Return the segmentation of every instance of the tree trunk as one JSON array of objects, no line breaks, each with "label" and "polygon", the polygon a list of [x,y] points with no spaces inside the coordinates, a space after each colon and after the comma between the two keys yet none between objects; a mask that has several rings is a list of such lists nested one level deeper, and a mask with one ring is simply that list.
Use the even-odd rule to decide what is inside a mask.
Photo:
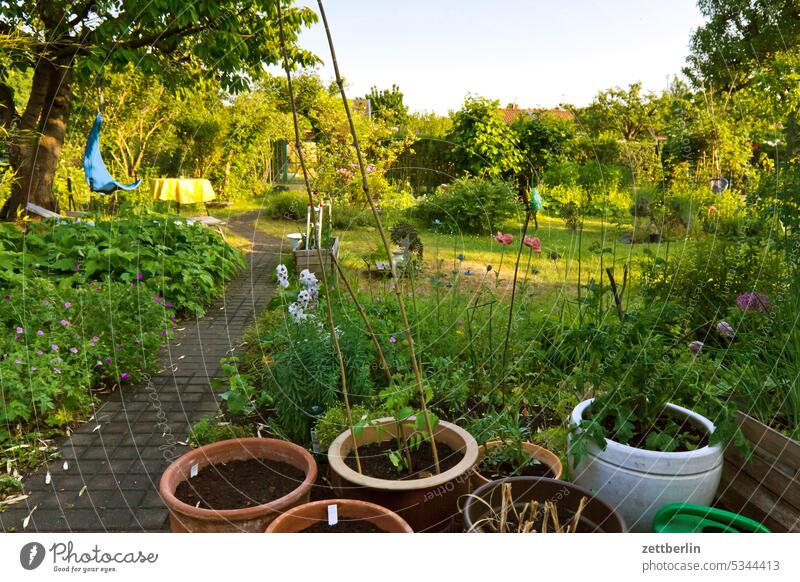
[{"label": "tree trunk", "polygon": [[[71,108],[73,71],[71,64],[63,63],[51,64],[42,65],[51,70],[40,73],[38,66],[34,78],[33,95],[44,95],[38,115],[38,127],[32,131],[28,130],[23,116],[20,133],[15,139],[16,143],[11,149],[9,159],[16,178],[10,197],[0,212],[0,216],[7,219],[14,219],[18,213],[18,209],[24,209],[29,202],[58,212],[58,205],[53,192],[53,181],[61,154]],[[29,102],[25,115],[36,115]]]}]

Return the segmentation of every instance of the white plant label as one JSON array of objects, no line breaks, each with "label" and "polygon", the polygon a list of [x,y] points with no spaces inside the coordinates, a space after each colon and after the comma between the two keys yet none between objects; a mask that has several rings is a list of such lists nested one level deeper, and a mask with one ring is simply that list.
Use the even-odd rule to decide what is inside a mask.
[{"label": "white plant label", "polygon": [[195,464],[191,466],[190,471],[190,478],[196,477],[198,473],[198,466],[199,465]]},{"label": "white plant label", "polygon": [[338,522],[338,506],[335,504],[327,506],[328,514],[328,526],[335,526]]}]

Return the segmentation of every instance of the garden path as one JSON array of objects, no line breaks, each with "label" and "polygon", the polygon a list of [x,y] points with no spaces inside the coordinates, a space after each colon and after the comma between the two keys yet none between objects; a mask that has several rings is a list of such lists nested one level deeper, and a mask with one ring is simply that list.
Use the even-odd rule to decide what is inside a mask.
[{"label": "garden path", "polygon": [[[168,528],[168,513],[158,494],[158,482],[169,461],[185,452],[188,429],[193,422],[217,410],[218,401],[210,381],[221,374],[219,359],[235,353],[241,345],[243,333],[274,293],[272,274],[281,253],[288,250],[279,239],[265,235],[256,228],[258,211],[229,218],[228,229],[251,242],[247,268],[229,283],[224,296],[208,309],[205,317],[183,323],[163,351],[163,370],[137,385],[116,391],[100,405],[92,418],[57,444],[62,456],[24,478],[24,490],[30,497],[0,511],[0,530],[38,532],[125,532],[162,531]],[[26,528],[23,523],[30,516]]]}]

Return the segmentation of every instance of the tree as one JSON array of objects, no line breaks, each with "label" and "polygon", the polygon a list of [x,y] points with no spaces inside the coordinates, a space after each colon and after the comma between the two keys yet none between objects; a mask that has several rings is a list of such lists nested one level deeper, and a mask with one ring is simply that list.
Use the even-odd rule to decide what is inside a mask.
[{"label": "tree", "polygon": [[499,102],[475,96],[470,96],[465,99],[462,108],[453,115],[453,126],[447,137],[454,144],[450,154],[457,169],[473,175],[485,174],[492,177],[505,176],[518,172],[522,166],[523,157],[518,147],[515,134],[501,119],[498,110]]},{"label": "tree", "polygon": [[403,103],[404,96],[397,85],[393,85],[391,89],[378,90],[374,85],[369,93],[365,97],[370,100],[372,115],[381,120],[393,126],[402,126],[405,122],[408,116],[408,109]]},{"label": "tree", "polygon": [[699,0],[698,5],[707,22],[693,33],[691,44],[691,52],[685,72],[697,87],[715,88],[722,91],[736,89],[747,83],[749,77],[748,73],[775,53],[800,44],[800,2],[793,0]]},{"label": "tree", "polygon": [[546,113],[534,113],[530,115],[519,116],[515,119],[511,126],[516,135],[527,164],[540,176],[548,164],[562,161],[566,159],[575,136],[575,129],[574,122],[570,119],[565,119]]},{"label": "tree", "polygon": [[[262,73],[264,64],[279,62],[276,0],[231,0],[205,1],[163,0],[154,5],[151,0],[20,0],[2,3],[0,15],[0,36],[22,35],[30,44],[30,50],[4,56],[0,62],[0,120],[9,136],[5,141],[10,164],[16,176],[11,195],[0,215],[11,219],[28,201],[56,210],[53,182],[69,122],[75,83],[87,84],[105,70],[120,71],[132,63],[145,74],[160,75],[176,84],[198,76],[216,77],[226,91],[237,92],[249,87],[251,78]],[[317,20],[311,9],[293,7],[290,0],[279,0],[286,4],[283,14],[292,61],[303,66],[315,62],[313,55],[294,46],[300,28]],[[13,90],[8,81],[8,70],[26,71],[33,70],[31,89],[24,111],[17,111]]]},{"label": "tree", "polygon": [[601,91],[590,105],[579,112],[579,120],[592,134],[599,135],[605,132],[611,132],[619,139],[634,141],[649,130],[655,130],[659,122],[659,115],[662,109],[662,102],[657,96],[649,95],[642,95],[642,83],[635,83],[630,85],[628,89],[614,88],[605,91]]}]

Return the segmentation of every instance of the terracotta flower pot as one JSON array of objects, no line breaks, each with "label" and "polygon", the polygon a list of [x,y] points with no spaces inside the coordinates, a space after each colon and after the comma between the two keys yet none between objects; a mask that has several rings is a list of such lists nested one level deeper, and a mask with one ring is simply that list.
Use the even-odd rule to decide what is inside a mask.
[{"label": "terracotta flower pot", "polygon": [[357,500],[339,499],[337,500],[323,500],[305,504],[295,507],[276,518],[267,528],[266,533],[295,533],[300,532],[320,522],[327,523],[328,515],[328,506],[333,504],[337,505],[338,519],[342,521],[367,521],[379,529],[387,533],[414,533],[407,522],[394,512],[375,504]]},{"label": "terracotta flower pot", "polygon": [[586,497],[587,502],[582,512],[581,523],[584,528],[595,532],[624,533],[627,529],[624,519],[609,505],[586,490],[571,483],[554,479],[530,477],[510,477],[487,483],[478,488],[472,495],[467,497],[464,505],[463,516],[466,531],[484,532],[478,523],[489,514],[490,507],[498,511],[501,504],[501,486],[505,483],[511,483],[514,502],[521,505],[534,501],[552,501],[561,512],[559,519],[564,522],[578,509],[581,498]]},{"label": "terracotta flower pot", "polygon": [[[160,494],[169,511],[171,532],[263,532],[271,521],[289,509],[309,501],[311,489],[317,477],[317,466],[311,454],[302,447],[282,440],[263,438],[245,438],[220,441],[192,450],[172,462],[161,477],[159,488]],[[215,510],[195,507],[184,503],[175,497],[175,492],[180,483],[187,480],[194,465],[200,470],[209,465],[226,463],[230,461],[260,459],[288,464],[302,471],[306,478],[289,494],[265,504],[241,509]]]},{"label": "terracotta flower pot", "polygon": [[[415,532],[434,531],[444,529],[458,512],[458,498],[469,491],[471,471],[478,459],[478,445],[474,438],[464,430],[450,422],[440,421],[435,433],[435,442],[446,444],[454,451],[464,455],[457,465],[437,475],[418,479],[390,480],[371,477],[360,474],[344,462],[353,449],[352,435],[349,430],[338,436],[329,448],[330,478],[333,488],[339,497],[372,502],[395,511],[408,522]],[[379,442],[394,441],[395,425],[393,418],[383,418],[376,421],[380,428],[368,425],[358,437],[359,446]]]},{"label": "terracotta flower pot", "polygon": [[[563,471],[563,466],[560,458],[550,451],[544,448],[526,441],[521,443],[523,450],[532,458],[538,461],[549,468],[553,475],[552,479],[561,479]],[[478,469],[487,452],[504,444],[501,440],[493,440],[479,447],[479,454],[475,469],[472,474],[471,481],[473,489],[490,482],[491,481],[478,471]]]}]

